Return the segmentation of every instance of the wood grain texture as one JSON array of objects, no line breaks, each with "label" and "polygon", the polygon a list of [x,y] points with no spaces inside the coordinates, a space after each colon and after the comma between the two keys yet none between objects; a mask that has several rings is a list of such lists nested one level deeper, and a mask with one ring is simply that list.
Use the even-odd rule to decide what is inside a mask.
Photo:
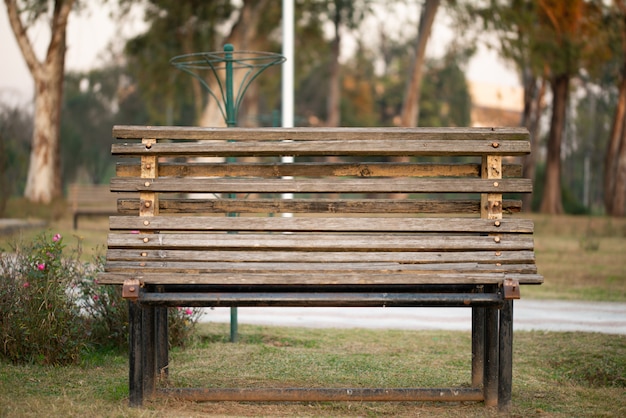
[{"label": "wood grain texture", "polygon": [[[232,162],[228,164],[218,163],[200,163],[191,158],[189,162],[175,163],[159,163],[159,177],[255,177],[274,178],[286,176],[313,177],[340,176],[369,177],[395,177],[399,176],[420,177],[480,177],[481,164],[475,163],[373,163],[369,162],[355,163],[280,163],[276,162],[258,163],[242,163]],[[140,164],[123,162],[116,165],[116,175],[120,177],[140,177]],[[522,164],[503,164],[503,177],[522,177]]]},{"label": "wood grain texture", "polygon": [[434,234],[412,235],[388,234],[313,234],[264,234],[254,233],[238,234],[216,233],[182,233],[142,235],[136,234],[110,233],[108,239],[108,248],[149,249],[183,249],[206,250],[243,249],[272,251],[276,250],[319,251],[464,251],[487,250],[499,251],[512,250],[533,250],[534,246],[532,236],[516,235],[488,236],[466,235],[440,235]]},{"label": "wood grain texture", "polygon": [[[480,214],[480,200],[461,200],[447,199],[443,200],[423,199],[333,199],[322,198],[308,199],[287,199],[277,198],[273,199],[253,198],[243,199],[207,198],[185,199],[160,199],[160,214],[190,214],[229,213],[233,212],[245,214],[252,213],[278,213],[343,214],[375,214],[379,213],[394,214],[436,214],[440,215],[449,214]],[[137,214],[139,207],[139,199],[120,198],[118,202],[118,213],[123,214]],[[503,212],[508,214],[520,212],[522,204],[521,200],[514,200],[504,199],[503,204]]]},{"label": "wood grain texture", "polygon": [[[336,251],[313,252],[294,249],[281,251],[245,250],[188,250],[166,249],[109,249],[106,255],[108,261],[135,261],[139,262],[160,261],[169,261],[192,262],[200,261],[213,262],[293,262],[324,263],[352,263],[363,262],[364,252]],[[530,264],[535,262],[534,252],[529,250],[501,251],[488,250],[486,251],[417,251],[413,252],[405,251],[370,251],[366,253],[367,259],[372,262],[390,262],[406,264],[435,263],[471,263]]]},{"label": "wood grain texture", "polygon": [[147,155],[168,156],[197,156],[220,157],[262,156],[408,156],[480,156],[486,154],[517,156],[525,155],[530,152],[530,143],[526,141],[501,141],[496,148],[492,139],[480,140],[449,141],[434,139],[394,141],[389,139],[383,140],[351,140],[347,139],[340,141],[328,141],[256,142],[244,141],[240,142],[218,141],[182,142],[169,142],[157,143],[148,148],[140,143],[114,143],[111,149],[112,155],[125,156],[143,156]]},{"label": "wood grain texture", "polygon": [[[501,215],[520,211],[521,201],[502,198],[505,193],[531,193],[531,180],[522,178],[522,168],[515,158],[530,153],[529,134],[524,128],[223,128],[115,126],[112,154],[132,158],[118,164],[110,187],[112,192],[136,194],[118,199],[118,216],[110,218],[106,271],[100,278],[102,283],[122,283],[125,278],[138,278],[143,284],[207,284],[223,286],[255,285],[262,286],[358,286],[502,284],[505,277],[536,285],[542,281],[535,264],[532,220],[505,217]],[[280,162],[282,156],[304,157],[293,164]],[[298,214],[291,217],[258,216],[276,213]],[[213,215],[226,213],[254,215],[229,217]],[[196,157],[218,157],[217,161],[202,161]],[[291,199],[280,198],[285,193],[293,194]]]},{"label": "wood grain texture", "polygon": [[110,218],[110,230],[190,231],[233,231],[246,232],[255,231],[278,232],[371,232],[375,233],[386,232],[414,233],[437,232],[521,233],[529,234],[533,233],[533,222],[525,219],[504,219],[497,222],[488,219],[454,218],[342,218],[335,217],[295,218],[270,217],[266,218],[246,217],[158,216],[148,220],[133,216],[119,216]]},{"label": "wood grain texture", "polygon": [[431,284],[444,285],[467,284],[498,284],[503,282],[506,278],[518,280],[520,284],[540,284],[543,276],[530,274],[463,273],[459,274],[447,273],[435,273],[426,275],[418,274],[392,273],[376,274],[354,273],[345,274],[340,277],[321,273],[314,273],[305,276],[301,274],[269,274],[261,273],[244,275],[240,274],[219,273],[213,274],[186,274],[174,275],[170,273],[143,273],[137,270],[126,272],[104,273],[99,276],[99,284],[121,284],[129,278],[136,278],[145,284],[186,284],[193,285],[198,284],[231,286],[252,285],[294,285],[328,286],[331,292],[333,286],[354,286],[354,290],[358,291],[358,286],[375,285],[387,286],[392,284],[405,285],[416,285]]},{"label": "wood grain texture", "polygon": [[308,179],[243,179],[223,178],[217,179],[161,178],[151,179],[116,177],[111,179],[111,191],[118,192],[155,192],[178,193],[530,193],[532,189],[532,182],[528,179],[503,179],[496,182],[488,179],[431,179],[399,178],[391,180],[375,178],[351,179]]},{"label": "wood grain texture", "polygon": [[475,140],[479,139],[528,140],[529,134],[525,128],[513,127],[471,128],[403,128],[396,127],[370,128],[328,128],[324,127],[306,128],[223,128],[190,127],[146,126],[123,126],[119,125],[113,127],[113,137],[121,139],[140,139],[144,138],[194,140],[266,140],[270,141],[295,140],[303,141],[310,140],[334,140],[338,141],[366,139],[373,140],[388,140],[401,141],[409,139],[429,140]]}]

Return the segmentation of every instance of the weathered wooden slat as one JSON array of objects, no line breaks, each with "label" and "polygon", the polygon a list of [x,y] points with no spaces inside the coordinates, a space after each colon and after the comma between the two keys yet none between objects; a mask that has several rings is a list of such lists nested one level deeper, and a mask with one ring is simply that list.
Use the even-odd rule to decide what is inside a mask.
[{"label": "weathered wooden slat", "polygon": [[427,179],[403,178],[390,180],[377,178],[351,179],[234,179],[227,178],[217,179],[189,179],[167,178],[149,179],[116,177],[111,180],[111,190],[117,192],[129,192],[133,191],[148,192],[192,193],[527,193],[532,192],[532,182],[528,179],[504,179],[496,181],[485,179]]},{"label": "weathered wooden slat", "polygon": [[[187,162],[183,163],[160,163],[159,168],[159,177],[219,177],[223,176],[240,177],[272,177],[295,176],[314,177],[337,176],[377,177],[396,177],[403,176],[426,177],[480,177],[481,164],[475,163],[450,164],[440,163],[436,164],[418,163],[304,163],[208,163]],[[140,177],[140,164],[126,163],[117,163],[116,168],[116,175],[120,177]],[[503,177],[522,177],[522,164],[503,164]]]},{"label": "weathered wooden slat", "polygon": [[335,140],[339,141],[360,139],[379,140],[391,139],[398,141],[409,139],[455,140],[497,139],[506,140],[528,140],[529,134],[526,129],[514,127],[474,128],[406,128],[393,127],[375,128],[328,128],[324,127],[306,128],[218,128],[196,127],[142,126],[118,126],[113,126],[113,137],[121,139],[140,139],[145,138],[191,140],[273,140]]},{"label": "weathered wooden slat", "polygon": [[371,235],[365,234],[270,234],[184,233],[160,234],[124,234],[110,233],[108,240],[108,248],[155,249],[222,249],[280,250],[337,251],[460,251],[491,250],[495,251],[516,250],[530,250],[534,249],[532,236],[517,235],[487,236],[463,235],[404,235],[382,234]]},{"label": "weathered wooden slat", "polygon": [[133,216],[116,216],[110,218],[110,230],[197,231],[224,231],[313,232],[443,232],[522,233],[533,234],[533,221],[526,219],[511,219],[493,220],[474,218],[341,218],[337,217],[327,218],[320,217],[312,218],[291,218],[273,217],[259,218],[255,217],[157,216],[148,220]]},{"label": "weathered wooden slat", "polygon": [[130,250],[126,249],[108,249],[106,257],[109,261],[170,261],[193,262],[197,261],[218,262],[299,262],[305,260],[310,263],[347,263],[362,262],[365,254],[369,262],[391,262],[407,264],[432,263],[465,263],[463,262],[514,264],[535,263],[534,251],[468,251],[408,252],[397,251],[391,252],[366,252],[331,251],[323,252],[284,251],[255,251],[251,250],[235,251],[203,250],[204,251],[159,249]]},{"label": "weathered wooden slat", "polygon": [[[341,213],[349,214],[362,213],[378,213],[397,214],[401,213],[444,214],[473,214],[480,213],[480,200],[437,200],[427,199],[423,200],[411,199],[299,199],[203,199],[159,199],[159,210],[161,214],[232,213]],[[140,206],[139,199],[118,199],[118,213],[123,214],[137,214]],[[508,214],[520,212],[522,204],[520,200],[508,200],[503,200],[503,212]]]},{"label": "weathered wooden slat", "polygon": [[292,285],[329,286],[329,291],[335,286],[353,285],[358,292],[358,286],[395,284],[402,285],[421,285],[488,284],[500,284],[507,278],[518,280],[520,284],[538,284],[542,282],[542,276],[531,274],[465,273],[461,274],[435,273],[426,275],[418,274],[392,273],[376,274],[354,273],[346,274],[341,277],[332,276],[324,273],[304,275],[300,274],[266,274],[262,273],[245,275],[224,273],[208,274],[187,274],[173,275],[169,273],[156,273],[144,274],[140,271],[131,271],[133,272],[103,273],[99,276],[99,284],[121,284],[129,278],[134,278],[145,284],[171,284],[240,286],[245,285]]},{"label": "weathered wooden slat", "polygon": [[160,261],[150,262],[144,261],[140,262],[114,261],[108,262],[106,267],[108,272],[122,272],[140,268],[143,273],[200,274],[231,273],[242,275],[262,273],[267,274],[294,274],[299,273],[303,274],[320,273],[339,275],[356,272],[364,272],[378,274],[393,273],[420,274],[427,275],[446,272],[451,274],[468,273],[506,273],[535,274],[537,270],[535,264],[515,264],[501,265],[482,263],[446,263],[412,264],[369,262],[366,256],[361,262],[349,263],[317,263],[295,262],[291,263],[225,262],[166,262]]},{"label": "weathered wooden slat", "polygon": [[381,156],[481,156],[486,154],[514,156],[525,155],[530,152],[530,143],[526,141],[498,141],[487,139],[479,140],[447,141],[440,138],[429,140],[407,140],[399,142],[390,139],[378,140],[354,140],[328,141],[320,140],[284,142],[235,142],[225,141],[209,142],[205,141],[184,143],[156,143],[148,148],[144,145],[139,143],[114,143],[111,149],[112,155],[123,156],[140,156],[147,155],[170,156],[199,156],[222,157],[259,156]]}]

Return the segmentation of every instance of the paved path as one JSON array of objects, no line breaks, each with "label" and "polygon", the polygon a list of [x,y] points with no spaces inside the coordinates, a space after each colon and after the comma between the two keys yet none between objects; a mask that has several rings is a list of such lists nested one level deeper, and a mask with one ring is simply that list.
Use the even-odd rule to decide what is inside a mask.
[{"label": "paved path", "polygon": [[45,227],[47,223],[45,221],[36,219],[26,219],[0,218],[0,235],[5,234],[11,233],[22,229],[35,228],[33,227],[40,228]]},{"label": "paved path", "polygon": [[[247,308],[238,308],[239,323],[247,324],[287,326],[322,328],[377,328],[419,330],[431,329],[454,330],[467,330],[471,328],[470,309],[464,308]],[[576,302],[522,299],[514,302],[514,330],[574,331],[595,332],[626,335],[626,303],[592,302]],[[208,310],[202,320],[211,322],[229,322],[231,311],[227,308],[218,308],[213,310]]]}]

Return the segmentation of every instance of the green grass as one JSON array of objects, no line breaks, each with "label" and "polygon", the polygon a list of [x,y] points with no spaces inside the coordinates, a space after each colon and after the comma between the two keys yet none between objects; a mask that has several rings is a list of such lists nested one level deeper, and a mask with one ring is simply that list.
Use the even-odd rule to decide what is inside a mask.
[{"label": "green grass", "polygon": [[[227,324],[201,324],[195,345],[186,350],[175,350],[171,355],[170,384],[174,386],[201,387],[333,387],[378,387],[470,385],[470,337],[468,332],[427,331],[307,329],[241,325],[241,342],[233,344],[226,341]],[[365,403],[361,402],[245,403],[232,402],[198,403],[163,398],[147,401],[143,410],[127,408],[127,365],[125,356],[107,352],[89,354],[78,366],[53,368],[36,366],[17,366],[0,362],[0,416],[89,416],[112,417],[229,416],[414,416],[475,417],[498,416],[497,411],[477,403]],[[514,349],[513,408],[508,416],[539,417],[626,416],[626,336],[585,333],[516,332]]]}]

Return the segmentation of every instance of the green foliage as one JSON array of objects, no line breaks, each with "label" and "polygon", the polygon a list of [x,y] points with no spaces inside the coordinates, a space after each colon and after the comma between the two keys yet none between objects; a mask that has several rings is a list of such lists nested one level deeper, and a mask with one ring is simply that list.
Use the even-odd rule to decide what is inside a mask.
[{"label": "green foliage", "polygon": [[77,304],[73,303],[72,290],[75,285],[74,279],[81,269],[74,259],[61,257],[64,247],[61,236],[57,234],[52,237],[43,234],[30,244],[14,248],[15,254],[3,254],[0,259],[0,353],[5,357],[16,363],[32,363],[58,365],[75,363],[79,358],[80,353],[85,347],[86,329]]},{"label": "green foliage", "polygon": [[32,132],[32,124],[31,120],[32,116],[25,110],[18,107],[13,107],[6,105],[0,103],[0,191],[0,215],[3,215],[8,198],[15,194],[22,194],[25,184]]},{"label": "green foliage", "polygon": [[[15,363],[35,363],[45,365],[64,365],[78,362],[88,349],[107,347],[117,349],[126,347],[128,336],[128,308],[118,286],[102,286],[97,283],[97,275],[103,268],[103,257],[97,257],[90,263],[80,262],[81,251],[80,240],[72,251],[66,251],[60,234],[50,235],[43,232],[30,243],[12,246],[12,253],[0,253],[0,355]],[[193,337],[195,326],[202,312],[198,309],[181,308],[168,310],[170,345],[184,348]]]},{"label": "green foliage", "polygon": [[471,100],[467,83],[463,72],[460,67],[461,56],[446,56],[440,61],[430,61],[427,66],[422,85],[422,94],[420,100],[419,126],[470,126]]},{"label": "green foliage", "polygon": [[150,0],[146,6],[144,20],[149,23],[148,31],[130,40],[126,46],[126,54],[129,61],[128,70],[138,86],[142,99],[146,104],[150,123],[158,124],[169,124],[188,125],[197,123],[207,95],[202,94],[200,99],[194,90],[194,81],[188,76],[174,69],[169,63],[170,59],[178,55],[222,49],[216,40],[220,38],[217,27],[228,19],[232,11],[231,2],[222,0],[210,2],[199,0],[181,2],[174,0]]}]

